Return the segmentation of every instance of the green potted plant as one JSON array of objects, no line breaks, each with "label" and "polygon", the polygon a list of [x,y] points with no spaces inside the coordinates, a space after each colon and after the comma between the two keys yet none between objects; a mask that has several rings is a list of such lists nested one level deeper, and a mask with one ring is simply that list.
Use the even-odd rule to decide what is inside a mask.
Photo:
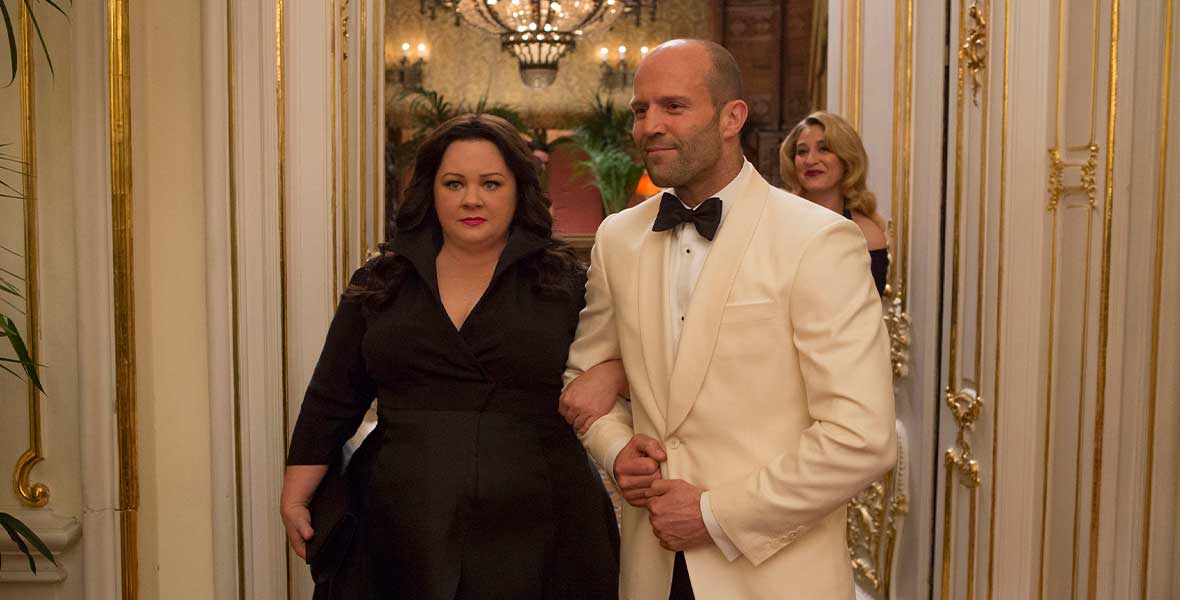
[{"label": "green potted plant", "polygon": [[644,167],[635,157],[636,149],[630,133],[633,117],[631,111],[615,108],[612,100],[598,93],[594,98],[591,110],[576,127],[572,136],[575,142],[588,158],[578,163],[578,168],[591,175],[600,194],[604,217],[622,210],[626,207],[644,172]]},{"label": "green potted plant", "polygon": [[[25,378],[44,394],[36,365],[14,321],[5,313],[0,304],[0,337],[7,341],[14,358],[0,357],[0,368],[15,377]],[[32,572],[36,574],[36,562],[30,550],[29,545],[51,562],[56,563],[52,553],[39,537],[21,521],[9,513],[0,512],[0,525],[28,560]],[[16,299],[22,299],[19,289],[0,273],[0,297],[9,296]],[[18,190],[0,178],[0,197],[12,200],[24,200]],[[20,175],[23,174],[24,163],[0,150],[0,164],[4,164],[4,170],[15,171],[9,164],[15,164],[21,167]],[[9,145],[3,144],[0,149]]]},{"label": "green potted plant", "polygon": [[[23,377],[16,369],[23,371],[24,377],[40,391],[44,393],[37,370],[26,345],[12,319],[0,309],[0,337],[7,341],[15,358],[0,357],[0,368],[19,379]],[[10,2],[18,9],[22,3],[36,33],[51,73],[53,73],[53,65],[31,0],[0,0],[0,17],[4,21],[9,54],[10,84],[14,81],[18,72],[17,31],[9,6]],[[28,560],[31,572],[36,573],[36,562],[31,551],[30,546],[52,563],[56,562],[51,552],[41,539],[21,521],[9,513],[0,512],[0,526]],[[25,163],[4,151],[10,144],[0,144],[0,167],[5,171],[25,175]],[[0,274],[0,297],[9,296],[19,299],[23,298],[17,287]],[[24,200],[21,192],[0,178],[0,197],[9,200]],[[65,11],[53,0],[44,0],[65,17]]]}]

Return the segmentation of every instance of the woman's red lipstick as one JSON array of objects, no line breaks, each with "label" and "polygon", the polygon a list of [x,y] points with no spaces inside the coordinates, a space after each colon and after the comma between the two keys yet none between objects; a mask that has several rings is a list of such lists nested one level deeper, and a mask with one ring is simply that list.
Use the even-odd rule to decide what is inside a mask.
[{"label": "woman's red lipstick", "polygon": [[473,227],[483,224],[487,220],[479,217],[471,217],[469,218],[462,219],[459,221],[465,224],[465,225]]}]

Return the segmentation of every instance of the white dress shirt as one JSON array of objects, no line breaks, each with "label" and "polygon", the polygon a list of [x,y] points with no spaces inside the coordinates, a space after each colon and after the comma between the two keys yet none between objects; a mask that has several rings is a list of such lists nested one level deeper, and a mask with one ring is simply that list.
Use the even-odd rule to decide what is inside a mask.
[{"label": "white dress shirt", "polygon": [[[668,320],[666,329],[667,335],[666,343],[674,350],[671,354],[675,361],[686,313],[696,284],[712,245],[711,241],[701,236],[691,223],[681,223],[666,232],[670,237],[665,257],[665,315]],[[700,508],[705,525],[714,542],[730,562],[741,556],[741,552],[724,532],[711,511],[708,491],[704,491],[700,500]],[[739,174],[715,195],[722,203],[721,223],[716,234],[722,236],[725,218],[734,202],[742,201],[736,195],[755,168],[746,160]],[[614,462],[623,445],[611,451],[610,470],[612,476]],[[663,191],[675,193],[673,189]]]}]

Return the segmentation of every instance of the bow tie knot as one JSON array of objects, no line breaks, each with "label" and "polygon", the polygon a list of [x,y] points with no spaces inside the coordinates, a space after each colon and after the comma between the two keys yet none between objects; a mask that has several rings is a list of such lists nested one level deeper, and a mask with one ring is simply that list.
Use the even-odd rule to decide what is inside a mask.
[{"label": "bow tie knot", "polygon": [[689,209],[674,195],[670,193],[664,193],[661,199],[661,203],[652,230],[657,232],[667,230],[683,223],[692,223],[700,235],[711,242],[715,236],[720,223],[722,208],[722,201],[715,197],[707,199],[695,209]]}]

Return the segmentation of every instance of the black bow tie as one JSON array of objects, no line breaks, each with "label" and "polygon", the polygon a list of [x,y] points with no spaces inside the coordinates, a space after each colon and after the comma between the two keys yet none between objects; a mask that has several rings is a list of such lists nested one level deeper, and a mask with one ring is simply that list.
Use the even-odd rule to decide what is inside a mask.
[{"label": "black bow tie", "polygon": [[713,241],[720,223],[722,208],[722,201],[717,197],[710,198],[699,205],[695,210],[686,208],[682,202],[674,195],[670,193],[664,193],[662,197],[660,207],[652,228],[656,232],[668,230],[682,223],[692,223],[700,235],[708,240]]}]

